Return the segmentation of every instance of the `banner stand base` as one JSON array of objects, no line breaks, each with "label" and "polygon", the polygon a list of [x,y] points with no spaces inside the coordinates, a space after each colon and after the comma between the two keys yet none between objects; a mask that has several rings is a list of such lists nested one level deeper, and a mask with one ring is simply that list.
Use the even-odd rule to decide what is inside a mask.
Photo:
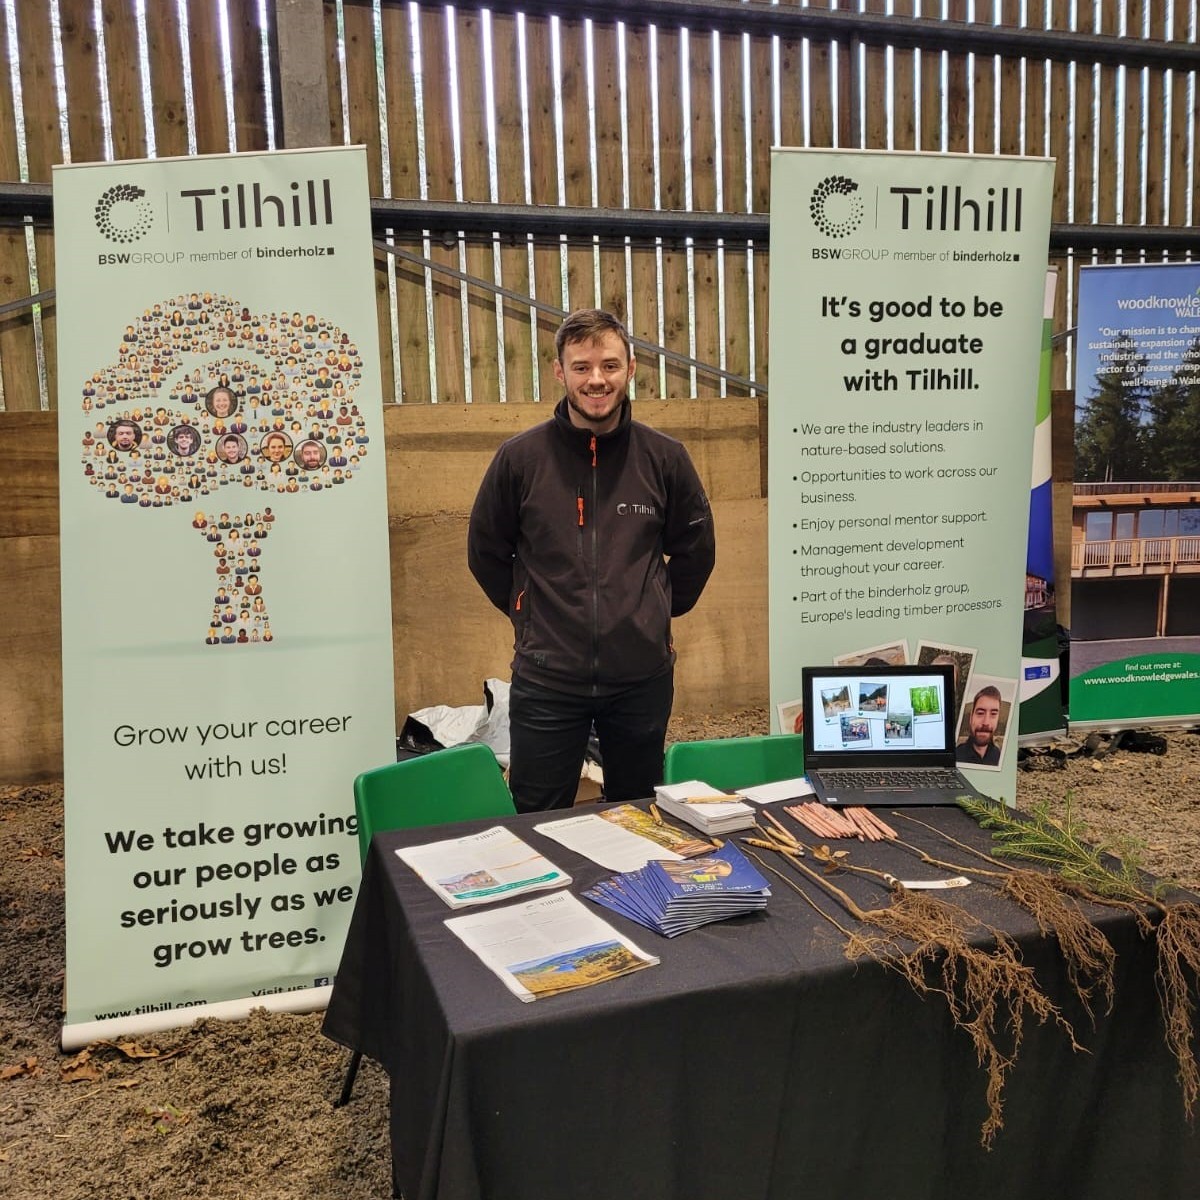
[{"label": "banner stand base", "polygon": [[262,996],[251,997],[102,1020],[64,1025],[60,1041],[63,1052],[77,1051],[95,1041],[112,1040],[121,1036],[141,1036],[187,1026],[200,1019],[214,1019],[228,1021],[244,1019],[255,1009],[265,1009],[270,1012],[300,1014],[326,1009],[333,987],[324,986]]}]

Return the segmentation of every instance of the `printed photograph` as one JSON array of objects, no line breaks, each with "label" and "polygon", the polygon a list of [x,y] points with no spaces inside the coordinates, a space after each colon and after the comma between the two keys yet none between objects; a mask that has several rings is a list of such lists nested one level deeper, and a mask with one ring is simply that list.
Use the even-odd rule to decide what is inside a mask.
[{"label": "printed photograph", "polygon": [[1000,771],[1004,755],[1007,728],[1017,687],[1017,680],[980,675],[973,680],[957,736],[956,759],[961,766]]},{"label": "printed photograph", "polygon": [[804,709],[804,703],[802,699],[778,703],[776,707],[780,732],[799,734],[803,732]]},{"label": "printed photograph", "polygon": [[438,885],[451,894],[457,896],[469,893],[481,889],[497,886],[498,880],[484,868],[459,875],[437,880]]},{"label": "printed photograph", "polygon": [[836,656],[833,660],[835,666],[884,666],[905,665],[908,661],[907,640],[900,640]]},{"label": "printed photograph", "polygon": [[611,941],[577,948],[547,957],[509,966],[510,973],[535,997],[548,995],[605,981],[631,972],[647,965],[619,941]]}]

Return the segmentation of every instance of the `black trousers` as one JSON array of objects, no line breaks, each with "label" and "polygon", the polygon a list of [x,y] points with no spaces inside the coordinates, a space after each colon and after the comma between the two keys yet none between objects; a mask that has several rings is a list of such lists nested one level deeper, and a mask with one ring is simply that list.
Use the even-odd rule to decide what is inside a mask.
[{"label": "black trousers", "polygon": [[593,721],[597,732],[604,771],[604,798],[609,801],[624,801],[651,796],[656,785],[662,782],[665,736],[673,700],[673,670],[609,696],[593,697],[560,693],[513,676],[509,700],[511,752],[509,783],[518,812],[569,808],[574,802]]}]

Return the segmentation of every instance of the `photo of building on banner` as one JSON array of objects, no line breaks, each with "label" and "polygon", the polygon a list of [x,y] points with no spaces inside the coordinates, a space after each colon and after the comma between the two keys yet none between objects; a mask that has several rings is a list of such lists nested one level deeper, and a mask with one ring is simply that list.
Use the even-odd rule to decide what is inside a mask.
[{"label": "photo of building on banner", "polygon": [[1200,403],[1200,264],[1088,266],[1080,270],[1075,369],[1075,478],[1071,554],[1071,626],[1069,715],[1071,727],[1116,729],[1195,720],[1200,713]]},{"label": "photo of building on banner", "polygon": [[[978,789],[1014,801],[1020,700],[1024,693],[1022,639],[1030,608],[1028,538],[1043,332],[1052,163],[1042,159],[781,149],[772,158],[769,456],[770,656],[771,699],[782,728],[794,727],[802,667],[834,664],[861,667],[868,694],[871,668],[902,663],[951,665],[954,678],[956,754]],[[924,715],[908,704],[875,713],[858,706],[847,712],[846,738],[876,717],[899,732]],[[1034,622],[1051,609],[1050,573],[1039,557]]]},{"label": "photo of building on banner", "polygon": [[319,1008],[329,991],[359,875],[353,777],[394,757],[394,711],[384,443],[365,154],[354,148],[55,167],[54,198],[58,228],[59,411],[67,940],[65,1046],[217,1016],[240,1016],[251,1007]]}]

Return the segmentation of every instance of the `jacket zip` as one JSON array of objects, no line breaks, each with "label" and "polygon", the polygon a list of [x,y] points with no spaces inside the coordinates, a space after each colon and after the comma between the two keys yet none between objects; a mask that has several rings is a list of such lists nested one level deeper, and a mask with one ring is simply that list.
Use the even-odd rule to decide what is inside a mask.
[{"label": "jacket zip", "polygon": [[[594,434],[590,438],[591,460],[590,491],[591,509],[593,516],[590,527],[591,537],[592,663],[592,694],[596,695],[598,688],[599,662],[599,600],[598,577],[598,533],[595,515],[598,510],[597,469],[597,440]],[[581,525],[583,520],[583,510],[581,501],[580,515]]]}]

